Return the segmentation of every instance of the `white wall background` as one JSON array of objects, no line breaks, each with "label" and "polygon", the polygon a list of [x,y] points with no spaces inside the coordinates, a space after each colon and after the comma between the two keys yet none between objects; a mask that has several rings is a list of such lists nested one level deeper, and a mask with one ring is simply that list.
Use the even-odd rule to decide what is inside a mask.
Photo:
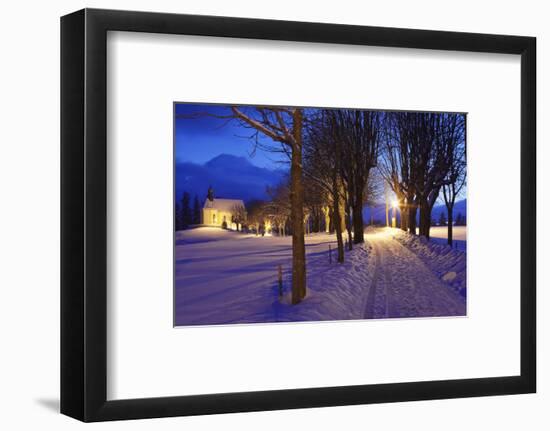
[{"label": "white wall background", "polygon": [[506,430],[524,429],[545,430],[550,426],[550,375],[548,371],[550,319],[547,312],[549,296],[545,289],[548,279],[548,252],[541,246],[550,240],[548,229],[540,222],[549,209],[549,198],[543,196],[549,176],[543,172],[543,165],[550,163],[548,153],[541,147],[547,136],[543,103],[550,101],[549,88],[543,79],[550,56],[547,44],[550,36],[544,2],[529,0],[509,2],[484,2],[465,0],[451,4],[425,0],[384,2],[316,1],[279,0],[275,2],[207,0],[182,5],[165,0],[83,1],[55,0],[51,2],[12,1],[3,7],[0,39],[2,58],[0,70],[0,146],[0,209],[0,323],[1,333],[0,376],[0,426],[7,429],[73,429],[84,425],[58,414],[59,360],[59,17],[82,7],[94,7],[282,19],[462,31],[531,35],[538,37],[538,143],[539,291],[538,295],[539,323],[539,392],[535,395],[483,398],[226,415],[125,422],[93,425],[97,430],[112,427],[131,429],[266,429],[386,429],[459,430],[488,428]]},{"label": "white wall background", "polygon": [[[509,231],[508,225],[519,225],[520,207],[508,208],[506,217],[495,219],[487,230],[487,214],[493,213],[495,203],[519,198],[520,168],[519,159],[520,57],[356,47],[241,40],[228,41],[215,38],[113,32],[108,36],[108,204],[109,256],[108,285],[108,399],[116,399],[209,393],[499,376],[519,374],[519,278],[519,230]],[[468,112],[468,318],[458,318],[375,321],[280,325],[246,325],[222,327],[172,329],[171,312],[173,305],[172,273],[173,251],[172,210],[173,159],[172,148],[172,100],[254,103],[297,104],[312,106],[376,107],[380,108]],[[308,365],[303,369],[278,371],[285,356],[276,355],[279,345]],[[260,74],[249,74],[251,57],[256,64],[274,63]],[[491,166],[491,176],[504,182],[497,190],[487,176],[487,166]],[[286,65],[291,63],[302,76],[292,77]],[[504,239],[506,247],[486,254]],[[146,247],[136,247],[136,231]],[[221,75],[218,64],[232,64]],[[495,151],[500,151],[499,163],[495,165]],[[411,348],[422,354],[406,355]],[[143,166],[149,167],[149,175],[143,175]]]}]

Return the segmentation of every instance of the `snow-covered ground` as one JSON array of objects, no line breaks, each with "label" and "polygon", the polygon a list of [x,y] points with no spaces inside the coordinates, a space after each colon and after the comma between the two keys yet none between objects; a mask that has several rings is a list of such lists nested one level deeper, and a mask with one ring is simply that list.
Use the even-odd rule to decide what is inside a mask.
[{"label": "snow-covered ground", "polygon": [[[370,275],[367,251],[361,247],[352,251],[344,265],[336,265],[336,240],[334,235],[314,234],[306,237],[308,291],[306,299],[298,306],[290,306],[291,237],[259,237],[213,228],[199,228],[176,233],[176,325],[228,323],[238,323],[309,320],[331,320],[361,318],[363,307],[355,298],[365,298]],[[284,298],[280,301],[278,294],[278,265],[282,265]],[[329,263],[329,245],[332,250],[332,264]]]},{"label": "snow-covered ground", "polygon": [[[176,233],[175,268],[175,321],[176,325],[198,325],[267,322],[336,320],[373,318],[447,316],[466,315],[466,301],[453,286],[457,276],[449,283],[444,277],[449,278],[446,259],[439,259],[437,269],[425,263],[426,255],[419,253],[414,246],[418,239],[412,238],[406,243],[407,235],[396,229],[367,230],[366,243],[346,252],[345,264],[336,264],[336,240],[334,234],[314,234],[306,237],[307,268],[307,296],[299,305],[290,305],[291,237],[259,237],[213,228],[198,228]],[[282,265],[284,293],[282,300],[278,297],[277,266]],[[457,254],[454,266],[462,255],[465,270],[465,253],[453,250]],[[332,250],[332,263],[329,258],[329,245]]]},{"label": "snow-covered ground", "polygon": [[[432,226],[430,229],[430,236],[434,238],[440,238],[447,239],[447,226]],[[466,233],[467,231],[466,226],[453,226],[453,239],[461,241],[466,241]]]},{"label": "snow-covered ground", "polygon": [[188,244],[211,242],[230,239],[233,240],[245,239],[254,237],[253,234],[238,233],[231,230],[225,230],[218,227],[200,227],[197,228],[186,230],[176,232],[176,246]]},{"label": "snow-covered ground", "polygon": [[[369,294],[374,296],[372,316],[368,314],[366,317],[378,318],[389,317],[409,317],[454,316],[466,314],[466,302],[464,297],[460,298],[460,289],[456,289],[444,279],[457,265],[457,261],[464,261],[464,275],[466,261],[465,254],[447,247],[442,251],[449,252],[442,256],[437,256],[436,251],[444,247],[429,243],[422,239],[405,233],[399,229],[392,229],[388,228],[375,231],[366,236],[367,241],[374,247],[374,254],[376,261],[375,283],[371,287]],[[422,253],[427,249],[433,254]],[[452,256],[455,260],[451,262],[448,258]],[[433,263],[428,261],[430,257],[434,259]],[[459,278],[455,274],[453,281]]]},{"label": "snow-covered ground", "polygon": [[[467,239],[467,226],[453,226],[453,248],[457,248],[459,250],[466,251]],[[432,226],[430,229],[430,241],[440,244],[447,244],[447,234],[448,236],[447,226]]]},{"label": "snow-covered ground", "polygon": [[465,251],[459,248],[450,248],[447,244],[446,240],[438,242],[432,238],[428,241],[422,237],[414,237],[397,230],[394,238],[417,256],[433,273],[447,285],[464,297],[466,297],[466,269],[467,261]]}]

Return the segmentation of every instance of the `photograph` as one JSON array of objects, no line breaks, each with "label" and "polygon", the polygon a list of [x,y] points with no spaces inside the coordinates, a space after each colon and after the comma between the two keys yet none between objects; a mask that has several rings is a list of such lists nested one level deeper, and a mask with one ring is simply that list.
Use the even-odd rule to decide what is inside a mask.
[{"label": "photograph", "polygon": [[174,103],[174,326],[407,318],[467,316],[467,284],[466,113],[275,106],[252,106],[178,103]]}]

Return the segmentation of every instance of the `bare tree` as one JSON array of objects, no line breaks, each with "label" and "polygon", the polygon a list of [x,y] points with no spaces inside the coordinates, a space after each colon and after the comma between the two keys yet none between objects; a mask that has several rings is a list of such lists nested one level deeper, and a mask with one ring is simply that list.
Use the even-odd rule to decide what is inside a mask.
[{"label": "bare tree", "polygon": [[402,113],[390,112],[384,114],[384,123],[383,152],[382,162],[379,166],[380,173],[396,196],[398,201],[398,205],[401,216],[401,228],[408,231],[412,234],[416,234],[416,221],[417,207],[415,183],[415,171],[414,146],[413,141],[409,138],[408,127],[408,113]]},{"label": "bare tree", "polygon": [[259,235],[262,227],[265,223],[266,215],[266,206],[264,201],[258,200],[253,200],[247,204],[247,221],[249,228],[252,224],[254,227],[256,235]]},{"label": "bare tree", "polygon": [[286,233],[286,224],[290,217],[290,194],[288,180],[275,187],[267,187],[267,193],[270,198],[270,201],[266,202],[264,207],[265,217],[271,220],[272,225],[277,227],[277,232],[279,236],[284,236]]},{"label": "bare tree", "polygon": [[246,210],[244,206],[240,204],[235,204],[231,210],[232,214],[232,223],[235,223],[237,231],[239,231],[240,226],[242,231],[242,225],[246,222],[247,218],[247,214]]},{"label": "bare tree", "polygon": [[[452,164],[455,137],[457,128],[458,114],[397,112],[387,114],[387,134],[385,140],[384,162],[381,171],[384,177],[398,198],[399,206],[402,216],[401,228],[407,228],[411,234],[416,234],[416,211],[420,208],[420,215],[419,234],[429,238],[430,232],[432,209],[443,187],[450,184],[449,170]],[[406,226],[404,226],[404,212],[407,212]]]},{"label": "bare tree", "polygon": [[[271,108],[255,107],[251,113],[237,106],[231,108],[233,114],[242,124],[255,130],[253,135],[256,139],[256,145],[268,151],[283,152],[290,157],[290,171],[291,183],[290,190],[292,238],[292,303],[297,304],[306,296],[306,267],[305,252],[303,195],[302,172],[302,145],[303,109],[286,107]],[[265,145],[261,144],[257,137],[260,133],[272,139],[279,146]]]},{"label": "bare tree", "polygon": [[432,210],[442,188],[448,182],[447,175],[451,162],[451,155],[448,150],[449,146],[449,138],[447,132],[448,125],[455,119],[455,114],[435,113],[420,113],[418,119],[416,131],[418,135],[418,146],[419,153],[417,178],[416,188],[420,211],[420,219],[419,234],[430,238],[431,216]]},{"label": "bare tree", "polygon": [[364,232],[363,209],[365,202],[365,191],[370,172],[377,164],[379,144],[380,140],[382,115],[379,111],[354,110],[337,110],[334,115],[336,138],[342,145],[341,175],[346,186],[347,206],[348,214],[346,222],[349,224],[353,223],[353,243],[360,243],[364,241]]},{"label": "bare tree", "polygon": [[364,193],[363,201],[365,206],[373,206],[378,204],[382,202],[384,190],[383,186],[384,180],[381,174],[379,169],[373,169],[369,174],[365,188]]},{"label": "bare tree", "polygon": [[305,141],[304,170],[306,177],[317,184],[323,191],[330,210],[331,218],[337,236],[337,262],[344,263],[344,249],[342,232],[345,228],[343,216],[345,201],[345,188],[341,176],[342,145],[335,130],[338,127],[335,110],[321,110],[309,123]]},{"label": "bare tree", "polygon": [[315,232],[320,232],[324,226],[325,220],[324,208],[330,205],[330,202],[327,195],[326,190],[322,187],[308,175],[304,175],[304,204],[309,224],[311,224],[311,230]]},{"label": "bare tree", "polygon": [[[447,180],[443,187],[443,195],[445,204],[447,209],[448,231],[448,245],[452,246],[453,236],[453,210],[456,199],[466,183],[466,136],[465,132],[466,126],[466,120],[465,115],[457,115],[449,121],[447,133],[447,139],[448,150],[451,155],[451,163],[448,172]],[[460,222],[457,218],[456,223]]]}]

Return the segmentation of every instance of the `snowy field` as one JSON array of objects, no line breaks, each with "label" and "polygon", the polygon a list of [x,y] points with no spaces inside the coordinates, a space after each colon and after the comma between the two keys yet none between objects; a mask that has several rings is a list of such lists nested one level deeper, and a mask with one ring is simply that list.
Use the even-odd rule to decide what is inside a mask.
[{"label": "snowy field", "polygon": [[[440,238],[447,239],[447,226],[432,226],[430,229],[430,236],[434,238]],[[460,241],[466,241],[466,233],[467,231],[466,226],[453,226],[453,239]]]},{"label": "snowy field", "polygon": [[[406,317],[461,316],[466,315],[466,256],[464,252],[412,237],[397,229],[366,230],[366,243],[346,252],[345,264],[336,264],[336,235],[318,234],[306,235],[307,271],[307,296],[299,305],[290,305],[291,237],[260,237],[212,228],[202,227],[176,233],[175,266],[175,322],[176,326],[266,322],[311,321]],[[278,298],[277,265],[283,268],[283,298]],[[332,262],[329,257],[329,245],[332,250]]]},{"label": "snowy field", "polygon": [[[467,226],[453,226],[453,248],[457,248],[459,250],[466,251],[467,239]],[[430,229],[430,241],[433,242],[446,245],[447,243],[447,235],[448,235],[446,226],[432,226]]]}]

